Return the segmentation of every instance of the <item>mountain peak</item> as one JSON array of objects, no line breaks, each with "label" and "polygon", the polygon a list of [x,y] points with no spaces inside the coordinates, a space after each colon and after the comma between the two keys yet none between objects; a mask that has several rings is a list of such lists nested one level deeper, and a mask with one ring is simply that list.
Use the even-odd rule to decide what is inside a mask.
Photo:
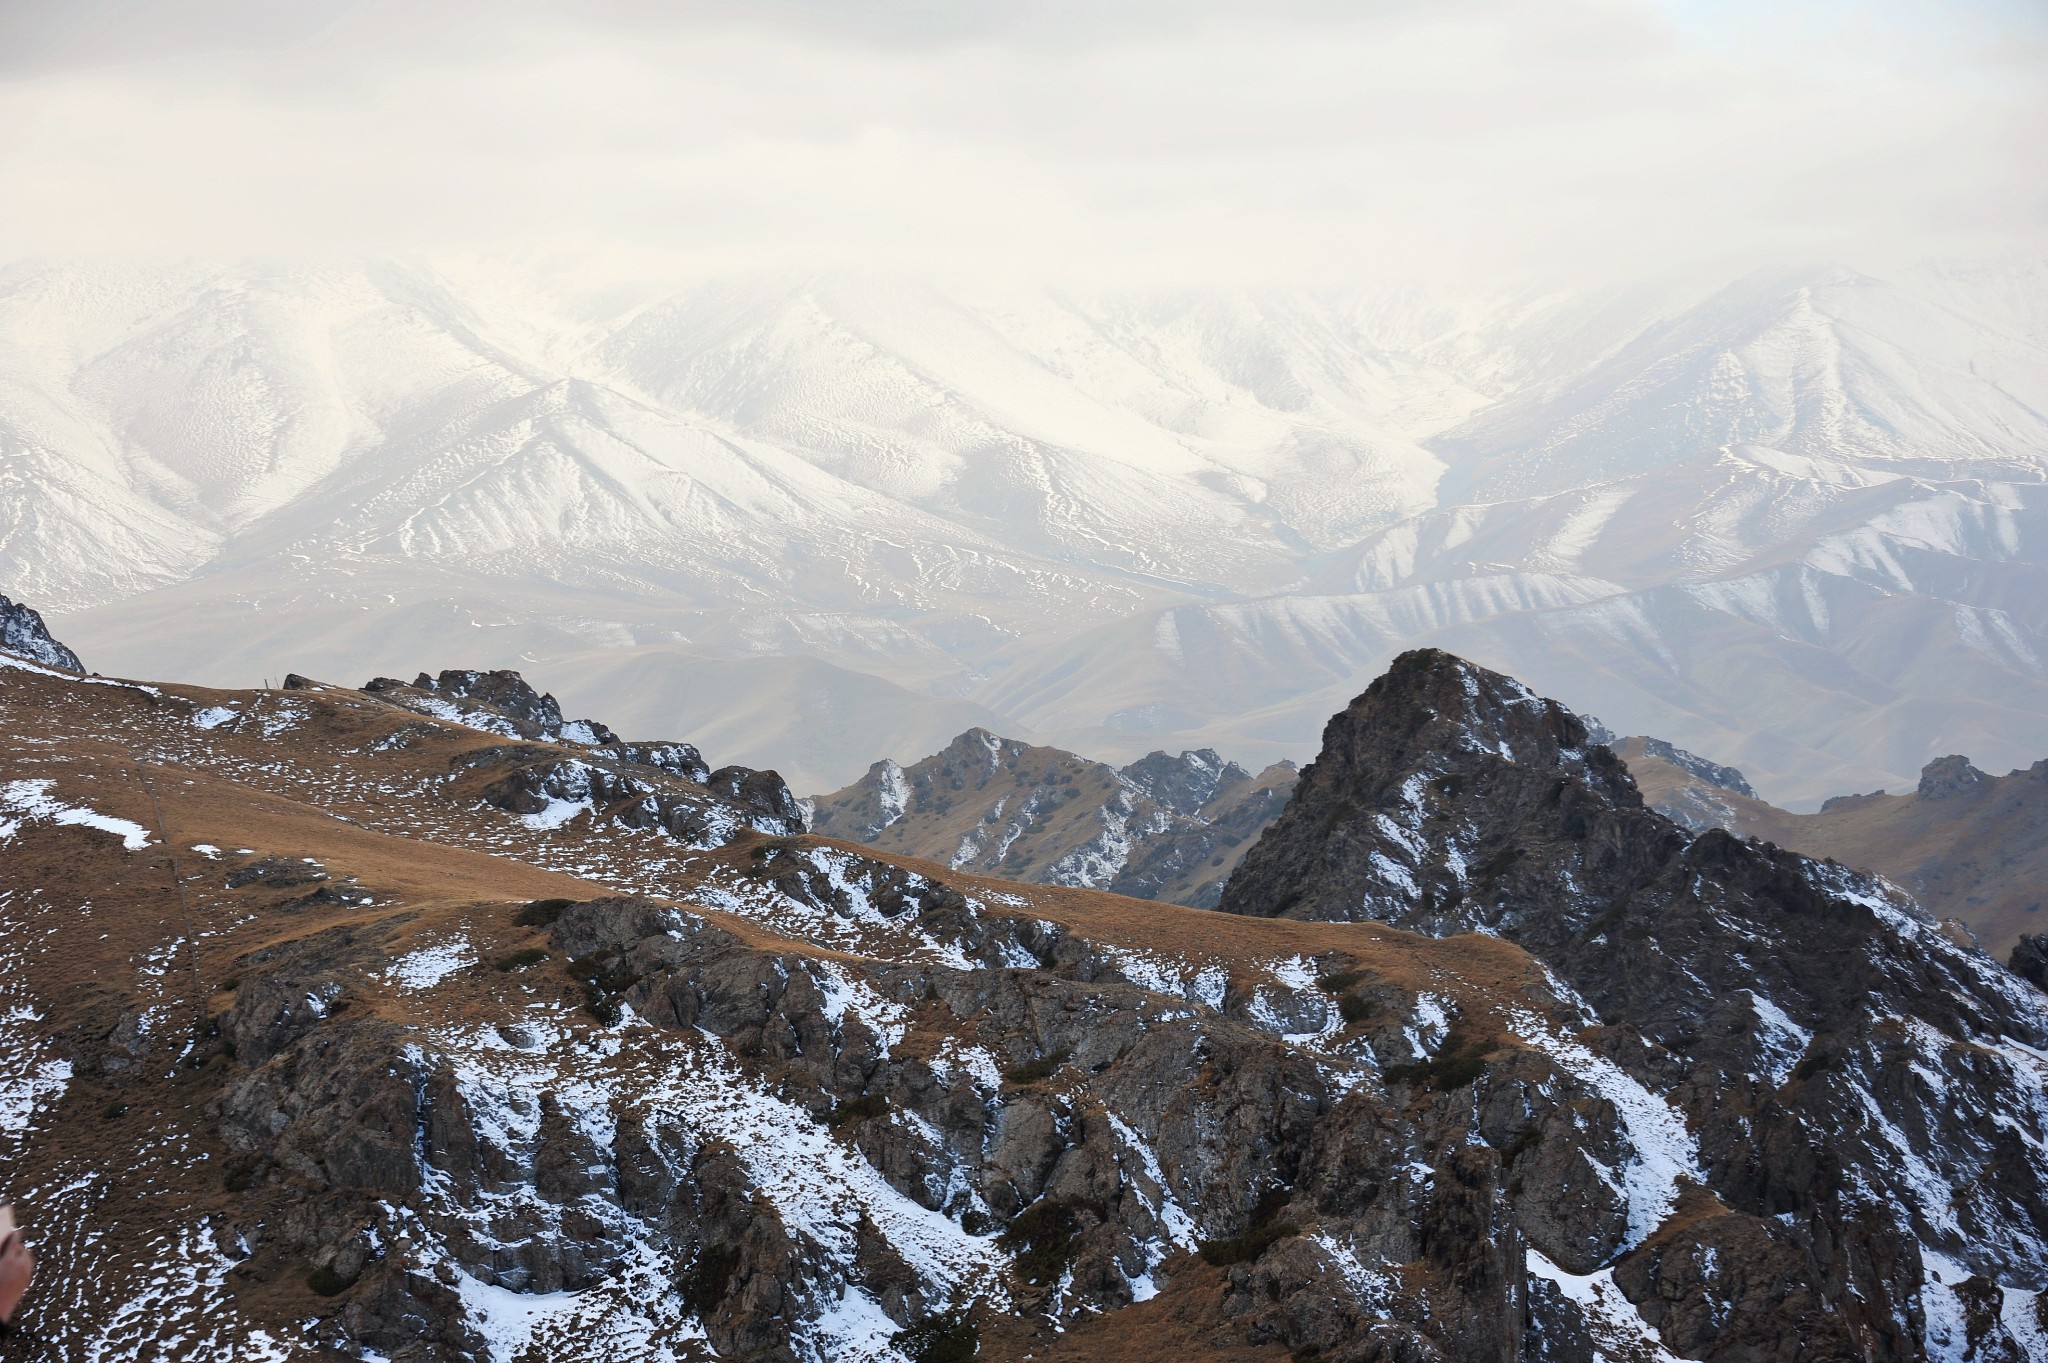
[{"label": "mountain peak", "polygon": [[[1290,808],[1252,850],[1227,887],[1220,907],[1232,912],[1320,919],[1369,916],[1398,921],[1419,910],[1432,919],[1467,900],[1475,873],[1484,878],[1522,828],[1561,821],[1576,828],[1588,810],[1624,811],[1656,839],[1677,839],[1677,829],[1645,809],[1627,768],[1605,747],[1591,741],[1584,723],[1563,705],[1536,695],[1518,681],[1438,649],[1407,651],[1325,728],[1321,753],[1302,773]],[[1455,930],[1454,919],[1444,918],[1432,930]]]}]

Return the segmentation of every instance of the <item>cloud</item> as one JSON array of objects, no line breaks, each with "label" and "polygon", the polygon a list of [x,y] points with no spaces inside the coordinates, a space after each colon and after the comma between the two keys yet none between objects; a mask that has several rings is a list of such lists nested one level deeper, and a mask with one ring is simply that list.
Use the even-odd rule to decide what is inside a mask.
[{"label": "cloud", "polygon": [[1342,281],[1395,274],[1470,277],[1641,272],[1708,262],[1880,257],[2042,242],[2048,217],[2048,80],[2041,27],[2027,7],[1652,5],[1645,0],[1469,1],[1433,5],[1203,0],[1036,4],[697,0],[495,5],[346,0],[317,7],[220,0],[138,5],[98,0],[14,0],[0,39],[0,176],[18,209],[0,224],[0,253],[578,252],[664,270],[829,259],[1126,279]]}]

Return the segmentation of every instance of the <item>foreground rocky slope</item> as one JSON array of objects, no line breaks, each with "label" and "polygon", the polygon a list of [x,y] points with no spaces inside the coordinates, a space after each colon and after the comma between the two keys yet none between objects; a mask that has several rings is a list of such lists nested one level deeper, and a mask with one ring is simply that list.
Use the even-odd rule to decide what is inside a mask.
[{"label": "foreground rocky slope", "polygon": [[[1625,766],[1570,713],[1513,682],[1440,652],[1409,653],[1331,724],[1288,809],[1235,873],[1221,904],[1229,912],[1315,921],[1377,920],[1435,934],[1486,931],[1538,955],[1620,1044],[1594,1050],[1622,1073],[1665,1095],[1689,1136],[1677,1200],[1599,1241],[1568,1247],[1531,1232],[1529,1255],[1609,1277],[1676,1354],[1706,1358],[2040,1356],[2040,1289],[2048,1272],[2048,1148],[2043,1147],[2044,998],[1877,880],[1712,829],[1696,837],[1646,807]],[[1529,1300],[1538,1320],[1572,1294],[1539,1287]],[[1669,1155],[1637,1140],[1637,1157],[1652,1166]]]},{"label": "foreground rocky slope", "polygon": [[875,764],[860,782],[816,800],[816,831],[986,874],[1042,884],[1104,889],[1117,894],[1212,908],[1237,860],[1284,805],[1296,775],[1293,763],[1278,763],[1256,776],[1210,750],[1151,754],[1120,769],[1057,749],[1030,745],[972,728],[942,751],[906,768],[886,759]]},{"label": "foreground rocky slope", "polygon": [[[504,736],[393,704],[379,691],[206,692],[0,667],[0,1189],[40,1228],[44,1276],[26,1319],[68,1357],[512,1360],[2045,1358],[2035,1290],[2048,1023],[2029,990],[1862,882],[1722,835],[1694,841],[1633,804],[1626,775],[1565,714],[1450,659],[1403,664],[1362,706],[1407,698],[1377,741],[1399,744],[1427,806],[1453,778],[1470,881],[1512,876],[1515,909],[1437,895],[1401,806],[1377,804],[1338,724],[1301,798],[1231,881],[1234,898],[1255,868],[1300,895],[1291,918],[1224,915],[1061,887],[1003,884],[811,835],[763,831],[744,803],[603,746]],[[1548,891],[1547,867],[1607,895],[1620,866],[1667,867],[1671,857],[1698,879],[1647,917],[1639,905],[1606,925],[1628,969],[1612,969]],[[492,792],[510,777],[576,763],[720,815],[676,825],[639,816],[645,801],[551,794],[537,813]],[[1335,920],[1356,911],[1365,882],[1319,886],[1369,840],[1417,891],[1389,890],[1377,907],[1428,931]],[[1811,979],[1805,933],[1840,942],[1826,982]],[[1652,988],[1699,1025],[1673,1036]],[[1774,917],[1758,937],[1742,917],[1769,891]],[[1885,1084],[1871,1088],[1871,1048],[1889,1046]],[[1496,872],[1476,848],[1521,848]]]},{"label": "foreground rocky slope", "polygon": [[1928,764],[1914,790],[1896,795],[1882,791],[1831,798],[1815,814],[1794,814],[1755,798],[1752,792],[1720,786],[1629,741],[1619,749],[1649,802],[1697,832],[1713,826],[1882,874],[1939,917],[1962,921],[1995,956],[2005,957],[2022,935],[2048,932],[2048,761],[1995,777],[1977,769],[1964,756],[1952,755]]}]

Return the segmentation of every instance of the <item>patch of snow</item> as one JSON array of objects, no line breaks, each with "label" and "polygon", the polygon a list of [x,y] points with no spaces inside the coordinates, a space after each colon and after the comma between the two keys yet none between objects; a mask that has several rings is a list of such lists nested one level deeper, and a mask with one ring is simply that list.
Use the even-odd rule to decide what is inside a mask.
[{"label": "patch of snow", "polygon": [[532,829],[543,831],[559,829],[581,814],[594,811],[593,801],[588,797],[573,801],[550,796],[545,808],[537,812],[517,816],[519,822]]},{"label": "patch of snow", "polygon": [[810,1345],[816,1357],[829,1363],[907,1363],[902,1354],[890,1344],[890,1337],[901,1328],[888,1317],[879,1304],[856,1285],[848,1283],[843,1286],[840,1298],[824,1310],[808,1331]]},{"label": "patch of snow", "polygon": [[1320,1248],[1335,1266],[1363,1310],[1369,1314],[1382,1314],[1391,1299],[1397,1282],[1389,1273],[1369,1266],[1360,1260],[1354,1247],[1342,1243],[1327,1233],[1318,1233],[1308,1238]]},{"label": "patch of snow", "polygon": [[192,717],[193,726],[203,730],[213,730],[238,718],[239,712],[231,707],[223,706],[213,706],[197,711]]},{"label": "patch of snow", "polygon": [[85,827],[120,837],[126,850],[139,850],[151,844],[149,831],[136,823],[100,813],[82,805],[65,805],[53,796],[54,781],[47,779],[22,779],[0,784],[0,842],[10,840],[25,823],[48,822],[58,825]]},{"label": "patch of snow", "polygon": [[0,668],[9,668],[57,679],[68,683],[80,685],[99,685],[131,690],[154,696],[161,696],[162,692],[158,688],[144,684],[75,674],[41,666],[11,654],[0,652]]},{"label": "patch of snow", "polygon": [[1556,1062],[1559,1067],[1609,1101],[1620,1118],[1631,1152],[1621,1173],[1629,1204],[1629,1230],[1620,1250],[1633,1249],[1658,1228],[1676,1206],[1681,1178],[1704,1183],[1698,1145],[1681,1112],[1617,1066],[1573,1038],[1554,1033],[1534,1014],[1517,1008],[1509,1013],[1509,1027],[1518,1037]]},{"label": "patch of snow", "polygon": [[389,982],[403,988],[421,990],[432,988],[449,975],[474,964],[476,959],[466,938],[457,937],[446,942],[417,949],[394,960],[384,973]]},{"label": "patch of snow", "polygon": [[1432,1056],[1448,1035],[1450,1020],[1441,998],[1427,990],[1417,994],[1414,1014],[1403,1030],[1415,1059],[1422,1060]]},{"label": "patch of snow", "polygon": [[2020,1349],[2022,1357],[2028,1360],[2048,1360],[2048,1331],[2041,1326],[2042,1293],[2009,1286],[2003,1288],[2000,1311],[2002,1323]]},{"label": "patch of snow", "polygon": [[1315,971],[1306,959],[1299,954],[1285,959],[1269,963],[1266,968],[1275,981],[1292,990],[1299,992],[1310,990],[1315,986],[1317,976]]},{"label": "patch of snow", "polygon": [[1770,1073],[1773,1086],[1783,1086],[1812,1041],[1812,1032],[1799,1026],[1772,1001],[1754,991],[1746,991],[1749,996],[1762,1031],[1761,1040],[1771,1067]]},{"label": "patch of snow", "polygon": [[1126,981],[1140,988],[1184,998],[1184,986],[1180,963],[1152,953],[1139,950],[1112,946],[1104,948],[1104,954],[1109,957]]},{"label": "patch of snow", "polygon": [[1578,1306],[1597,1352],[1595,1358],[1603,1363],[1680,1363],[1613,1281],[1611,1266],[1583,1276],[1567,1273],[1533,1247],[1525,1251],[1528,1275],[1554,1284],[1565,1298]]},{"label": "patch of snow", "polygon": [[1928,1363],[1968,1363],[1971,1355],[1966,1308],[1956,1287],[1972,1275],[1964,1266],[1923,1245],[1921,1255],[1925,1274],[1919,1295],[1925,1325],[1924,1342]]}]

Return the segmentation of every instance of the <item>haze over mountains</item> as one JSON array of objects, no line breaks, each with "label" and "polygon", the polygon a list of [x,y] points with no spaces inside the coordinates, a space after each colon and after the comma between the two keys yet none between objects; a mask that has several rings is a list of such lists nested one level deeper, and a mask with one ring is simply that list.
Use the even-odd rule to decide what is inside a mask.
[{"label": "haze over mountains", "polygon": [[1928,267],[1882,280],[1831,267],[1750,277],[1717,291],[1555,292],[1483,298],[1377,293],[1102,296],[953,290],[856,274],[720,281],[671,294],[569,295],[505,271],[441,272],[383,262],[348,268],[19,265],[0,275],[0,577],[99,668],[244,686],[289,669],[334,677],[542,663],[566,705],[656,734],[704,736],[745,696],[749,718],[716,744],[731,761],[780,765],[798,791],[844,786],[881,756],[914,761],[974,724],[1113,761],[1207,745],[1248,766],[1312,756],[1323,721],[1408,644],[1434,644],[1507,671],[1605,721],[1741,767],[1767,799],[1794,807],[1847,789],[1910,788],[1926,760],[1955,751],[1998,771],[2048,752],[2048,592],[2042,543],[2048,457],[2048,268],[2036,260]]}]

